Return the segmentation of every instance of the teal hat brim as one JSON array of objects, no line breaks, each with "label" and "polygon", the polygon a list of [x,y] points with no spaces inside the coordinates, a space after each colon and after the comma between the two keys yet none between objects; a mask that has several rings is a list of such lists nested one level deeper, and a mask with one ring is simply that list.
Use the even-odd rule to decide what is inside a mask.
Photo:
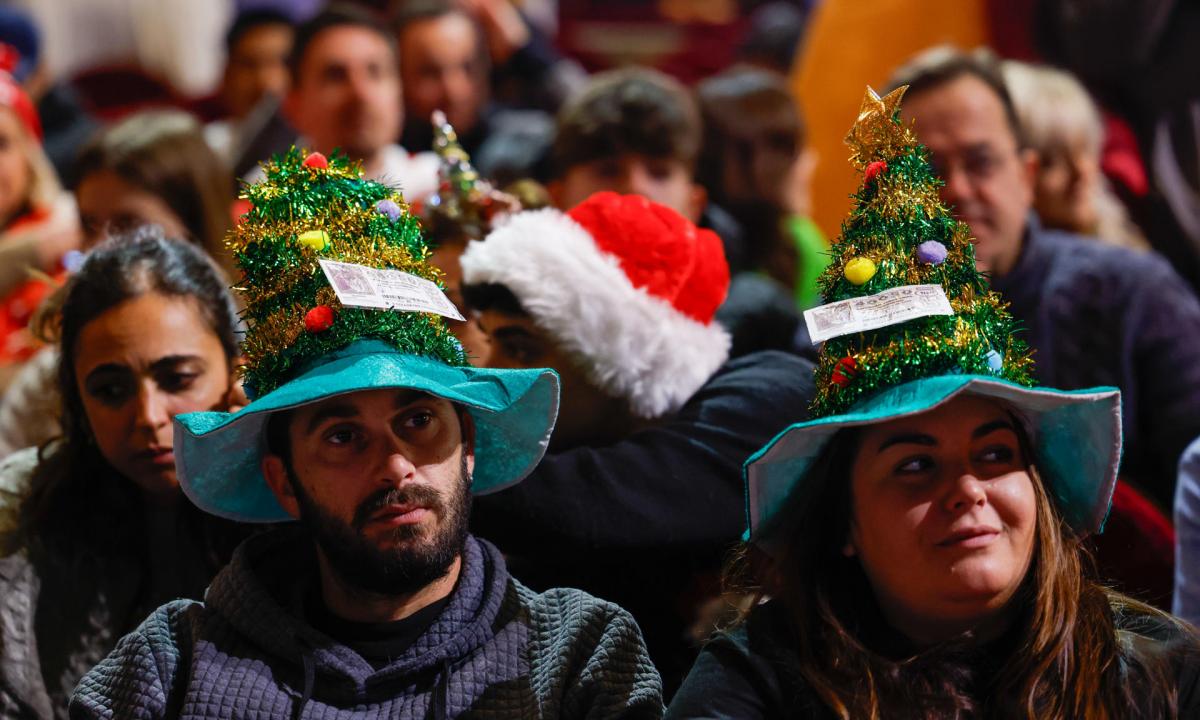
[{"label": "teal hat brim", "polygon": [[1117,478],[1122,438],[1119,390],[1107,387],[1073,391],[1026,387],[992,377],[976,375],[943,375],[916,380],[896,387],[855,405],[846,413],[791,425],[748,459],[743,468],[746,493],[747,529],[743,539],[762,540],[772,530],[772,522],[794,493],[813,490],[806,481],[807,472],[839,430],[883,422],[927,412],[963,393],[997,399],[1010,405],[1028,424],[1040,475],[1069,523],[1081,533],[1100,532],[1103,527]]},{"label": "teal hat brim", "polygon": [[203,511],[241,522],[278,522],[292,519],[277,502],[261,473],[261,461],[266,448],[263,429],[271,413],[358,391],[391,388],[411,388],[460,404],[470,412],[475,424],[475,466],[471,491],[477,495],[497,491],[518,482],[534,469],[545,453],[558,412],[559,392],[558,376],[551,370],[502,370],[449,365],[434,359],[400,353],[380,341],[358,341],[235,413],[199,412],[178,415],[175,419],[174,445],[177,473],[183,492]]}]

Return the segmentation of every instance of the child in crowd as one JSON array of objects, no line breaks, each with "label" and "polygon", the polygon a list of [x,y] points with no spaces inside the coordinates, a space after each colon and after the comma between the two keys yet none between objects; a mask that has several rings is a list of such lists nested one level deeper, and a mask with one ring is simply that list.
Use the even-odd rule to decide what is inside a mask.
[{"label": "child in crowd", "polygon": [[732,357],[767,349],[808,352],[807,343],[795,340],[800,316],[786,288],[755,270],[748,237],[733,216],[709,199],[709,191],[694,180],[703,137],[700,113],[692,96],[681,84],[664,74],[644,68],[630,68],[598,74],[560,109],[551,161],[554,178],[547,185],[556,206],[567,211],[601,190],[640,195],[673,209],[689,221],[713,230],[721,239],[732,277],[728,295],[716,318],[732,334]]},{"label": "child in crowd", "polygon": [[763,272],[793,292],[798,308],[804,309],[820,303],[816,279],[828,263],[828,242],[811,218],[811,178],[816,158],[812,151],[805,148],[804,126],[796,103],[788,91],[783,77],[767,70],[739,66],[699,83],[696,92],[704,123],[705,134],[697,171],[698,180],[708,189],[709,198],[728,210],[746,232],[749,266]]}]

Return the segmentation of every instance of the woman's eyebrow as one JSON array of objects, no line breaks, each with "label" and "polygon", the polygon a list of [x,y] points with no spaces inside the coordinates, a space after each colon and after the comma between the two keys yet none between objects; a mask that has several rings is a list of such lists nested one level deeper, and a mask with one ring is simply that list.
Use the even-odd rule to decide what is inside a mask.
[{"label": "woman's eyebrow", "polygon": [[876,453],[881,453],[886,449],[894,445],[901,444],[913,444],[925,446],[937,446],[937,440],[929,435],[918,433],[905,433],[891,436],[880,444]]},{"label": "woman's eyebrow", "polygon": [[174,355],[165,356],[154,361],[150,366],[153,371],[158,371],[171,368],[182,363],[200,360],[204,359],[198,355],[178,354]]},{"label": "woman's eyebrow", "polygon": [[978,439],[998,430],[1008,430],[1016,433],[1015,428],[1011,422],[1007,420],[1000,419],[986,423],[978,427],[972,434],[972,439]]},{"label": "woman's eyebrow", "polygon": [[85,382],[93,377],[106,374],[130,373],[130,367],[117,363],[105,363],[92,368],[85,377]]}]

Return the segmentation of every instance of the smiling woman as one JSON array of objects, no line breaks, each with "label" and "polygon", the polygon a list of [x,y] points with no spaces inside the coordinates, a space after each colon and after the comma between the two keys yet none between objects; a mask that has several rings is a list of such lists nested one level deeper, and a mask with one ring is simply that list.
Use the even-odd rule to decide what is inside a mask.
[{"label": "smiling woman", "polygon": [[[1200,643],[1192,627],[1097,583],[1084,541],[1103,529],[1116,481],[1121,449],[1120,392],[1106,387],[1067,391],[1035,386],[1022,369],[1031,363],[1002,305],[987,320],[972,315],[961,296],[953,300],[952,334],[941,337],[937,319],[921,318],[835,335],[823,343],[815,376],[819,389],[810,420],[791,426],[746,461],[747,544],[731,567],[730,580],[743,611],[731,627],[708,643],[667,713],[668,718],[957,719],[1190,718],[1200,716]],[[834,261],[821,278],[827,301],[856,303],[867,299],[846,271],[862,250],[853,234],[874,212],[895,222],[880,235],[903,251],[885,260],[899,267],[890,289],[911,294],[914,276],[952,297],[960,288],[945,268],[922,259],[918,244],[928,242],[926,212],[903,206],[914,191],[909,180],[895,175],[889,188],[869,168],[905,167],[889,142],[913,152],[916,167],[925,166],[926,151],[906,136],[898,111],[903,88],[882,99],[870,91],[848,142],[865,180],[858,207],[834,249]],[[977,270],[964,227],[946,218],[955,251],[964,253],[961,277],[973,300],[999,302]],[[887,209],[877,199],[900,203],[900,211]]]},{"label": "smiling woman", "polygon": [[[1096,584],[1083,543],[1088,527],[1071,524],[1059,498],[1071,494],[1063,479],[1047,481],[1039,470],[1039,443],[1029,429],[1049,426],[1045,416],[974,391],[975,385],[924,411],[864,425],[849,423],[824,441],[806,440],[820,449],[778,509],[754,524],[757,544],[745,547],[729,566],[728,586],[752,599],[733,627],[710,642],[667,713],[670,718],[972,718],[976,717],[1099,718],[1175,718],[1195,713],[1198,645],[1192,630],[1171,617]],[[784,451],[756,455],[762,474],[789,463]],[[776,443],[795,449],[784,434]]]},{"label": "smiling woman", "polygon": [[[159,229],[147,228],[97,245],[70,281],[62,311],[59,390],[63,398],[63,436],[40,448],[19,452],[0,466],[0,487],[15,489],[16,497],[0,510],[12,519],[0,525],[0,596],[26,600],[7,604],[0,626],[0,646],[9,651],[0,660],[0,716],[10,708],[34,708],[46,716],[65,711],[67,698],[76,681],[152,608],[170,598],[199,596],[243,534],[234,524],[203,516],[185,501],[175,475],[172,418],[182,412],[227,408],[232,396],[237,317],[219,271],[196,245],[164,238]],[[12,628],[34,627],[34,633],[13,634]]]}]

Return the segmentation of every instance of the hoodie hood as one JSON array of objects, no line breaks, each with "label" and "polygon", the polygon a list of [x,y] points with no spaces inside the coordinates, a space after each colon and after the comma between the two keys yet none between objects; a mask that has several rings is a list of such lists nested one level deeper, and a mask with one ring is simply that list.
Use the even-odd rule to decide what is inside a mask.
[{"label": "hoodie hood", "polygon": [[279,661],[277,667],[292,667],[306,678],[306,695],[328,702],[372,701],[396,694],[397,688],[409,686],[417,676],[428,675],[432,683],[456,662],[486,644],[494,636],[494,624],[504,600],[509,577],[502,557],[493,545],[469,536],[463,549],[460,576],[445,608],[420,637],[389,665],[377,671],[357,653],[310,626],[300,610],[299,599],[318,577],[310,537],[298,527],[289,526],[251,538],[238,547],[229,566],[216,577],[205,598],[206,606],[233,626],[239,634]]}]

